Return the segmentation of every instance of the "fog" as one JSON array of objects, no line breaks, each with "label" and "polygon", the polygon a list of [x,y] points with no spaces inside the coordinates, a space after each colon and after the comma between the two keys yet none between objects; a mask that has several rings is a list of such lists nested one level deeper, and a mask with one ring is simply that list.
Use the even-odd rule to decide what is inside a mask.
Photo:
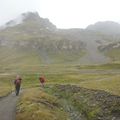
[{"label": "fog", "polygon": [[4,24],[8,21],[16,18],[22,13],[30,11],[32,12],[37,11],[41,17],[46,18],[47,18],[54,24],[59,28],[85,28],[87,25],[92,24],[98,21],[115,21],[120,23],[120,19],[119,14],[120,9],[119,4],[120,6],[120,1],[118,0],[0,0],[0,25],[2,25]]}]

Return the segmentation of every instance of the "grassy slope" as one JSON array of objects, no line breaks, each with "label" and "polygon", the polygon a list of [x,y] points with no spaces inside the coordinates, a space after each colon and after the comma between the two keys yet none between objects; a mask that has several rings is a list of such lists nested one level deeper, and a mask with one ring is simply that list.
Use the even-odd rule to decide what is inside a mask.
[{"label": "grassy slope", "polygon": [[27,120],[25,119],[30,120],[69,120],[68,117],[67,113],[64,112],[61,105],[60,104],[59,100],[55,97],[44,92],[39,89],[28,89],[30,90],[26,90],[24,94],[22,96],[19,103],[18,102],[17,110],[17,114],[16,116],[17,120]]},{"label": "grassy slope", "polygon": [[[33,65],[36,64],[40,63],[40,59],[37,58],[37,53],[36,55],[35,51],[29,49],[25,49],[23,50],[22,48],[20,49],[13,48],[9,47],[11,48],[5,47],[0,47],[0,61],[1,59],[0,64],[6,66],[4,65],[16,66],[20,64],[24,64],[22,65],[27,64],[28,64],[28,65],[32,63]],[[12,70],[12,67],[11,68]]]},{"label": "grassy slope", "polygon": [[36,88],[32,88],[24,91],[24,93],[22,93],[22,95],[17,107],[17,114],[16,116],[17,120],[26,120],[24,119],[33,120],[76,120],[80,119],[85,120],[99,120],[97,119],[104,120],[109,120],[114,118],[118,118],[116,120],[120,117],[119,116],[120,97],[111,95],[110,94],[103,91],[92,90],[81,88],[77,86],[73,85],[49,85],[45,87],[45,89]]},{"label": "grassy slope", "polygon": [[[0,61],[1,71],[4,70],[4,69],[8,71],[9,70],[13,70],[24,71],[29,70],[27,71],[37,69],[37,65],[38,66],[44,65],[45,67],[45,64],[71,64],[76,62],[74,61],[80,59],[80,57],[81,57],[83,53],[79,52],[81,53],[77,54],[73,52],[69,53],[69,52],[64,53],[64,50],[62,53],[62,51],[58,53],[49,53],[49,50],[48,53],[44,56],[41,54],[42,53],[35,50],[28,48],[17,48],[17,49],[13,47],[14,48],[10,47],[9,48],[7,47],[0,47]],[[48,61],[50,62],[47,62]]]},{"label": "grassy slope", "polygon": [[96,66],[81,66],[81,67],[77,65],[78,66],[63,65],[39,66],[35,67],[37,68],[33,70],[25,73],[22,73],[23,81],[23,87],[28,87],[33,86],[31,87],[39,86],[39,81],[38,79],[39,75],[44,75],[46,78],[46,83],[49,84],[73,84],[84,87],[93,89],[97,89],[104,90],[111,93],[112,94],[120,95],[120,88],[119,90],[120,80],[119,82],[120,77],[119,72],[120,74],[119,68],[120,68],[119,64],[112,64],[110,65],[106,64],[108,65]]},{"label": "grassy slope", "polygon": [[112,58],[113,61],[120,62],[120,48],[115,48],[113,49],[112,49],[108,51],[105,53],[108,57]]},{"label": "grassy slope", "polygon": [[99,80],[94,80],[80,83],[80,86],[85,87],[91,89],[99,89],[97,90],[101,89],[99,90],[104,90],[111,93],[112,94],[120,95],[120,88],[117,86],[120,86],[120,75],[115,75],[111,77],[106,78],[108,79],[104,78]]},{"label": "grassy slope", "polygon": [[[67,65],[27,65],[21,66],[16,68],[16,70],[10,72],[10,70],[8,69],[1,70],[1,74],[8,74],[8,73],[12,75],[10,77],[9,75],[9,80],[11,80],[15,79],[16,74],[20,74],[22,77],[23,78],[22,87],[32,87],[39,86],[39,82],[38,78],[40,75],[44,75],[46,78],[47,84],[76,84],[79,86],[85,87],[93,89],[101,89],[110,92],[110,93],[120,95],[120,88],[119,90],[120,80],[119,82],[120,76],[119,77],[120,70],[119,72],[120,65],[118,64],[105,64],[107,65],[95,66],[91,66]],[[8,79],[8,75],[4,75],[4,79],[1,78],[0,79],[1,82],[6,79],[7,81]]]},{"label": "grassy slope", "polygon": [[[72,85],[57,85],[50,87],[47,91],[47,92],[56,96],[59,97],[64,106],[64,109],[68,111],[70,114],[71,112],[75,115],[71,116],[72,120],[77,120],[79,118],[80,120],[80,118],[84,120],[99,120],[97,119],[104,120],[109,120],[115,118],[120,117],[119,115],[120,111],[119,112],[120,102],[120,97],[116,96],[113,96],[103,91],[91,90],[82,88]],[[70,110],[69,108],[70,106]],[[115,111],[115,115],[114,113]]]},{"label": "grassy slope", "polygon": [[[47,84],[72,84],[79,86],[92,89],[104,90],[112,94],[120,95],[120,91],[119,87],[120,83],[120,74],[119,76],[120,70],[119,72],[120,65],[118,64],[109,64],[98,66],[89,66],[69,65],[62,65],[64,64],[59,65],[55,64],[57,65],[41,65],[33,66],[35,65],[24,66],[24,68],[18,70],[25,70],[23,71],[19,71],[23,79],[22,82],[22,87],[39,87],[39,81],[38,79],[39,75],[45,75]],[[23,120],[27,118],[27,119],[31,120],[35,119],[36,120],[41,120],[41,118],[47,120],[53,120],[55,119],[60,120],[58,119],[68,120],[68,115],[66,114],[70,111],[65,110],[64,106],[61,106],[62,102],[61,101],[59,102],[58,98],[57,98],[42,91],[38,88],[36,89],[32,89],[32,88],[28,90],[22,95],[17,107],[17,120]],[[85,97],[83,92],[83,98],[85,98],[86,99],[88,104],[84,103],[83,99],[81,103],[81,105],[78,101],[76,102],[72,105],[77,106],[75,103],[78,103],[78,106],[74,108],[76,109],[80,109],[80,111],[86,112],[86,113],[88,120],[93,120],[99,111],[100,110],[98,106],[94,106],[89,109],[89,103],[94,101],[89,101],[88,96],[91,94],[87,94]],[[1,84],[3,84],[3,80],[7,82],[4,82],[4,86],[9,89],[6,89],[7,91],[10,90],[10,82],[9,81],[15,78],[15,73],[12,74],[14,75],[5,75],[4,78],[0,76],[0,80]],[[79,94],[70,95],[65,101],[69,104],[69,100],[75,100],[77,96],[82,95],[78,93]],[[1,86],[2,91],[1,95],[6,94],[2,88],[2,86]],[[82,109],[78,107],[80,106],[82,105]],[[56,93],[56,91],[53,87],[54,92]],[[71,96],[73,96],[73,98],[68,98]],[[80,96],[80,100],[82,99]],[[102,104],[104,103],[99,103]],[[71,105],[70,108],[71,110]]]}]

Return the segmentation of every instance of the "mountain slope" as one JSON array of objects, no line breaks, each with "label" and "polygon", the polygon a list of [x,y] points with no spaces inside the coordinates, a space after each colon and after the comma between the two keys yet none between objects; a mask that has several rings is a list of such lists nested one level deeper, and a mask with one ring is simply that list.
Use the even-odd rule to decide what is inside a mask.
[{"label": "mountain slope", "polygon": [[47,19],[40,18],[38,14],[29,12],[30,13],[24,13],[23,16],[22,22],[18,23],[20,24],[13,25],[14,19],[12,22],[12,26],[11,24],[10,26],[11,22],[7,23],[6,27],[0,31],[0,61],[1,59],[0,66],[5,65],[9,66],[14,65],[12,66],[29,65],[51,64],[62,63],[70,63],[74,62],[79,59],[82,55],[84,51],[84,44],[82,41],[78,40],[74,41],[74,39],[66,35],[60,33],[58,29]]},{"label": "mountain slope", "polygon": [[0,61],[1,59],[0,65],[2,66],[3,64],[9,66],[10,64],[14,64],[16,66],[32,65],[37,64],[35,65],[46,64],[101,64],[105,63],[110,62],[110,58],[108,58],[109,56],[104,55],[104,53],[98,50],[98,48],[101,44],[105,44],[115,40],[119,40],[119,35],[114,36],[114,35],[102,33],[96,31],[85,29],[86,30],[80,29],[57,29],[55,25],[54,25],[47,19],[42,18],[36,13],[29,12],[21,15],[22,16],[20,20],[13,20],[7,23],[6,24],[4,28],[0,30]]},{"label": "mountain slope", "polygon": [[110,57],[112,61],[119,62],[120,60],[120,42],[119,41],[117,42],[113,42],[106,45],[103,45],[99,46],[99,50],[105,54],[106,56]]},{"label": "mountain slope", "polygon": [[103,22],[98,22],[92,25],[89,25],[86,29],[95,31],[107,34],[120,34],[120,24],[119,24],[115,22],[110,21],[107,21]]}]

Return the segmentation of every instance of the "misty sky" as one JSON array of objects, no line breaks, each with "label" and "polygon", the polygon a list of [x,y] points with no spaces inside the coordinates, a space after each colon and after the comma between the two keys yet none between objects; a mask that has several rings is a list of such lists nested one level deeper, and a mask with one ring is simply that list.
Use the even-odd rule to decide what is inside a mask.
[{"label": "misty sky", "polygon": [[120,23],[120,0],[0,0],[0,25],[1,25],[10,20],[15,18],[22,13],[29,11],[37,11],[41,17],[46,18],[47,18],[54,24],[59,28],[85,28],[87,25],[92,24],[98,21],[115,21]]}]

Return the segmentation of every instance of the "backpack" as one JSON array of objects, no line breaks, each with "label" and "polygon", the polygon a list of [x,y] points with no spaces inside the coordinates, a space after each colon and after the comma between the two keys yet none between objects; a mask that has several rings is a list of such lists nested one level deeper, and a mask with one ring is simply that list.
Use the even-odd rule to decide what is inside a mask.
[{"label": "backpack", "polygon": [[21,83],[21,82],[18,78],[15,82],[16,85],[20,85]]}]

